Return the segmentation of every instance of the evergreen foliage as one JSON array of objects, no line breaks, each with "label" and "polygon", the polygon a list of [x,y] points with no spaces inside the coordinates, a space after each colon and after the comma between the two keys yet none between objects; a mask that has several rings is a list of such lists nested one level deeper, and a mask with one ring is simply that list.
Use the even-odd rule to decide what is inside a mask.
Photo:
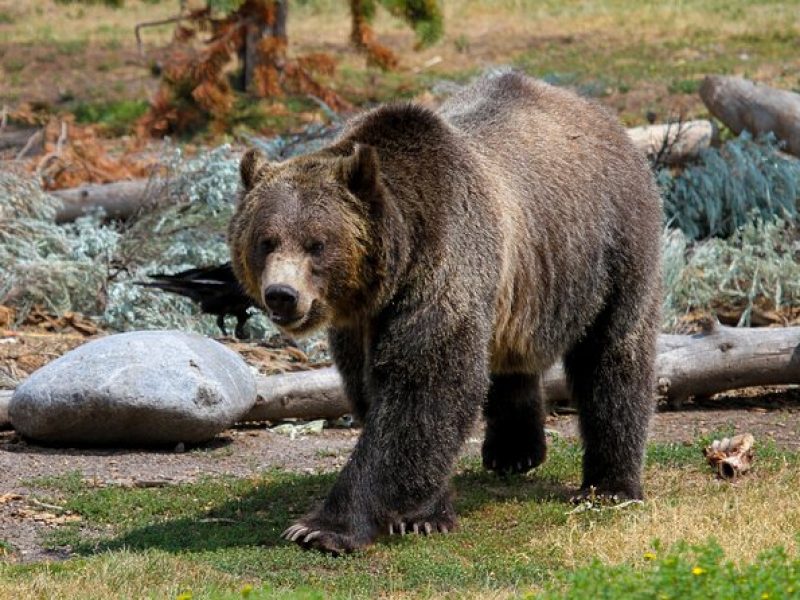
[{"label": "evergreen foliage", "polygon": [[[73,310],[95,318],[103,326],[113,330],[176,328],[213,334],[217,332],[213,317],[203,316],[189,300],[135,285],[153,272],[173,273],[188,268],[222,263],[230,259],[225,234],[238,190],[238,161],[225,145],[188,160],[176,149],[165,160],[169,174],[163,187],[150,191],[156,206],[123,227],[105,223],[97,214],[60,227],[53,222],[58,202],[31,180],[11,173],[0,174],[0,303],[16,307],[20,320],[37,303],[57,313]],[[784,201],[794,193],[796,162],[778,155],[773,141],[760,149],[747,137],[732,141],[722,151],[706,156],[690,175],[674,177],[670,182],[672,221],[684,229],[665,229],[663,240],[664,300],[664,326],[673,330],[688,312],[734,306],[742,311],[742,325],[748,325],[752,308],[777,309],[800,306],[800,239],[794,219],[776,219],[772,214],[793,214]],[[753,205],[736,186],[768,186],[766,210],[756,211],[726,239],[717,237],[697,242],[697,230],[710,227],[708,214],[732,213],[730,198],[740,199],[737,211]],[[251,140],[275,160],[299,154],[333,134],[334,129],[270,140]],[[691,186],[700,186],[707,193],[712,187],[723,193],[715,211],[678,211],[678,195],[699,203],[704,196]],[[247,323],[255,335],[271,334],[274,330],[261,314]],[[710,171],[715,164],[724,172],[720,177]],[[744,178],[740,171],[753,172]]]},{"label": "evergreen foliage", "polygon": [[690,239],[701,239],[712,236],[732,236],[741,227],[752,221],[754,213],[762,219],[774,218],[794,219],[797,215],[800,198],[800,161],[781,154],[774,137],[770,136],[754,140],[747,132],[718,148],[709,148],[702,153],[697,163],[676,175],[665,169],[658,174],[658,180],[663,192],[665,214],[668,226],[679,227]]},{"label": "evergreen foliage", "polygon": [[775,309],[800,306],[800,242],[795,223],[778,220],[757,220],[745,225],[728,239],[714,238],[692,244],[687,236],[679,230],[666,230],[663,238],[664,324],[667,329],[673,329],[678,324],[681,317],[694,310],[709,311],[721,307],[737,307],[743,310],[739,325],[748,326],[754,305]]}]

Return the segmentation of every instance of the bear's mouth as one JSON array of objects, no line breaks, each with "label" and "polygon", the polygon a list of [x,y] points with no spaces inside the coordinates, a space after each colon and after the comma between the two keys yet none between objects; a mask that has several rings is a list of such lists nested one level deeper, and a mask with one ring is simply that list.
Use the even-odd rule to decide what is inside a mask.
[{"label": "bear's mouth", "polygon": [[289,327],[302,321],[307,315],[301,315],[297,316],[293,315],[288,316],[275,313],[271,313],[269,316],[272,321],[277,325],[283,327]]},{"label": "bear's mouth", "polygon": [[314,300],[308,311],[304,314],[287,316],[276,314],[271,314],[270,319],[284,332],[293,336],[306,335],[321,327],[325,321],[325,311],[320,301]]}]

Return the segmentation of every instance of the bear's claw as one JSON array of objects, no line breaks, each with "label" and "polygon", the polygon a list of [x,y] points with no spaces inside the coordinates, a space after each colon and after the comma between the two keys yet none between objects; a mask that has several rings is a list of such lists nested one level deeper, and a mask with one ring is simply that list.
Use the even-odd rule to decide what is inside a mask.
[{"label": "bear's claw", "polygon": [[524,474],[538,466],[544,461],[546,454],[546,445],[534,435],[499,434],[495,431],[489,431],[482,447],[483,466],[487,469],[502,475],[511,474]]},{"label": "bear's claw", "polygon": [[402,521],[397,523],[389,523],[388,530],[389,535],[396,535],[403,536],[407,534],[428,535],[435,533],[447,534],[451,530],[453,526],[449,526],[445,523],[439,523],[427,521],[421,522],[415,522],[408,524]]},{"label": "bear's claw", "polygon": [[307,550],[314,549],[335,556],[340,556],[364,547],[367,542],[361,542],[354,536],[324,529],[315,528],[298,522],[286,529],[280,536],[284,539],[297,544]]}]

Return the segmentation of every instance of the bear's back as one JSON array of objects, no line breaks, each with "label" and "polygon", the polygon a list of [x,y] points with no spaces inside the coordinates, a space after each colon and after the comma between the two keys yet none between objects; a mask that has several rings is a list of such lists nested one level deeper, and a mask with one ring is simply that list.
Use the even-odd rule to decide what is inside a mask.
[{"label": "bear's back", "polygon": [[[632,144],[614,115],[590,100],[511,71],[479,80],[444,103],[437,113],[467,140],[493,189],[488,203],[499,220],[502,233],[502,276],[499,282],[492,365],[495,371],[538,371],[553,362],[591,323],[624,280],[629,281],[627,293],[648,295],[658,288],[658,260],[661,220],[661,202],[644,158]],[[620,269],[640,268],[648,264],[653,276],[632,279]]]}]

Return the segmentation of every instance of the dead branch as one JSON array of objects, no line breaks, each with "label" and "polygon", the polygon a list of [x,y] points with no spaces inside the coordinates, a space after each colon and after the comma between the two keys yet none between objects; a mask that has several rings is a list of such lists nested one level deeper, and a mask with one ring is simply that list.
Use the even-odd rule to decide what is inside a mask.
[{"label": "dead branch", "polygon": [[137,23],[134,28],[134,32],[138,51],[140,55],[144,55],[143,46],[141,38],[141,29],[163,25],[167,24],[180,22],[189,18],[191,16],[179,14],[175,16],[157,20]]},{"label": "dead branch", "polygon": [[651,161],[669,165],[678,164],[696,156],[704,149],[709,147],[716,136],[716,132],[712,123],[706,119],[690,121],[637,127],[628,129],[628,135],[637,147],[646,154]]},{"label": "dead branch", "polygon": [[122,181],[106,184],[88,184],[73,188],[49,192],[63,201],[63,206],[58,209],[55,219],[57,223],[69,222],[101,208],[109,219],[125,219],[134,215],[142,209],[149,190],[156,186],[163,185],[162,180],[139,179],[141,180]]},{"label": "dead branch", "polygon": [[30,149],[36,144],[44,141],[44,129],[39,129],[30,136],[25,144],[15,157],[16,161],[22,160],[27,154]]},{"label": "dead branch", "polygon": [[44,171],[51,161],[55,160],[61,156],[66,139],[67,139],[68,131],[67,123],[63,119],[60,123],[60,133],[54,150],[46,154],[38,163],[36,169],[37,176],[40,180]]},{"label": "dead branch", "polygon": [[778,139],[786,142],[786,151],[800,157],[800,94],[763,85],[739,77],[727,76],[707,76],[699,88],[699,94],[711,113],[737,134],[745,130],[755,135],[773,132]]}]

